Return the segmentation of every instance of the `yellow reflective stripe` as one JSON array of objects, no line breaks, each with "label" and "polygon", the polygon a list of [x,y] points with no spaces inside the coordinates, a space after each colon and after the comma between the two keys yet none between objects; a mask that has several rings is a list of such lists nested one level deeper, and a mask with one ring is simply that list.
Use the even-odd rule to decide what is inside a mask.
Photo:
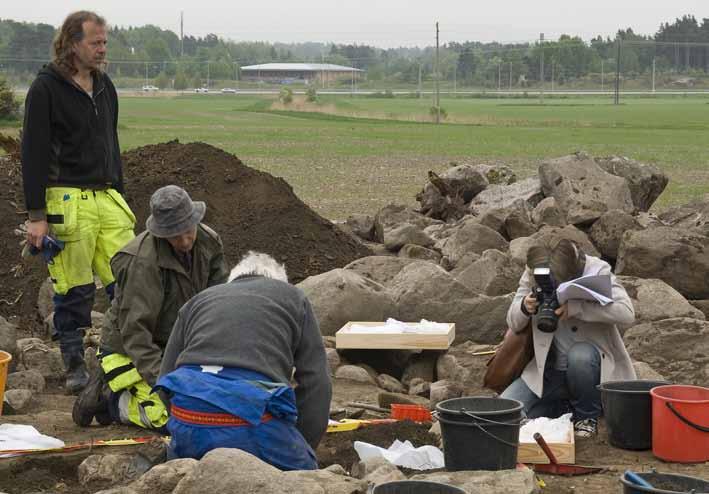
[{"label": "yellow reflective stripe", "polygon": [[[136,368],[133,367],[129,370],[122,373],[107,382],[113,393],[130,387],[143,380]],[[105,373],[107,374],[117,368],[131,364],[133,363],[126,355],[114,353],[101,358],[101,365]]]}]

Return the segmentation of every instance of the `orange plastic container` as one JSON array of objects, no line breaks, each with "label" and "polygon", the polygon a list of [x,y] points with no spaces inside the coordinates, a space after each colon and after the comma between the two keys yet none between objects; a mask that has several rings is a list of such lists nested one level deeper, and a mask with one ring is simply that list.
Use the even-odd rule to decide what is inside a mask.
[{"label": "orange plastic container", "polygon": [[[668,385],[654,388],[650,392],[652,399],[652,452],[659,459],[671,462],[686,463],[697,463],[709,461],[709,389],[703,387],[683,385]],[[632,421],[632,416],[627,418]]]},{"label": "orange plastic container", "polygon": [[2,409],[4,397],[4,394],[6,383],[9,365],[13,357],[8,353],[0,350],[0,415],[2,415]]},{"label": "orange plastic container", "polygon": [[391,417],[398,420],[409,420],[417,422],[424,422],[432,420],[431,412],[425,407],[420,405],[400,404],[391,404]]}]

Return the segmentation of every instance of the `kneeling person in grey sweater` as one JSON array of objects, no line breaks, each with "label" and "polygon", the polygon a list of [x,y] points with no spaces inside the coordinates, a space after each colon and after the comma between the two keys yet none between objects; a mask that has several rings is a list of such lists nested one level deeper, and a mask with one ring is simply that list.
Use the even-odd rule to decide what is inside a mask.
[{"label": "kneeling person in grey sweater", "polygon": [[[170,418],[167,425],[172,437],[169,454],[174,458],[185,457],[200,458],[211,449],[225,447],[242,449],[283,470],[318,468],[314,451],[327,427],[331,396],[331,385],[323,341],[311,305],[303,292],[288,283],[284,267],[267,255],[251,252],[232,270],[228,283],[208,288],[191,299],[181,309],[164,353],[157,388],[170,396]],[[294,367],[297,386],[294,390],[289,384]]]}]

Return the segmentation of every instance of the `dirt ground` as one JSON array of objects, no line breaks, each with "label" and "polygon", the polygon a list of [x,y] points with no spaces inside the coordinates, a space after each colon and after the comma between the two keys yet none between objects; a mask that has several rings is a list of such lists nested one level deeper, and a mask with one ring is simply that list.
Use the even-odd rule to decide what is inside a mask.
[{"label": "dirt ground", "polygon": [[[607,494],[621,491],[619,478],[626,469],[645,472],[653,468],[662,473],[676,473],[709,479],[709,464],[685,465],[665,463],[654,458],[650,451],[636,452],[620,450],[609,446],[605,429],[602,424],[597,438],[576,441],[577,463],[607,467],[608,471],[588,476],[570,478],[545,475],[539,477],[546,483],[543,494]],[[142,453],[146,445],[87,449],[67,454],[36,455],[20,458],[0,459],[0,492],[19,494],[42,492],[89,494],[105,486],[95,484],[85,487],[78,484],[77,467],[89,454]],[[63,394],[60,387],[55,384],[49,386],[47,391],[38,395],[30,414],[17,416],[2,416],[0,422],[31,424],[41,432],[61,439],[68,444],[83,441],[148,436],[146,431],[128,426],[115,425],[107,427],[94,425],[86,429],[77,428],[71,420],[71,408],[74,398]],[[436,437],[428,434],[429,424],[402,423],[391,425],[379,425],[350,432],[331,433],[324,438],[317,451],[321,467],[336,463],[349,470],[356,457],[352,444],[356,439],[385,447],[390,446],[394,439],[411,440],[414,445],[436,444]],[[376,397],[377,389],[371,385],[335,380],[332,409],[340,408],[352,401],[373,403],[372,398]],[[381,417],[373,412],[364,417]]]}]

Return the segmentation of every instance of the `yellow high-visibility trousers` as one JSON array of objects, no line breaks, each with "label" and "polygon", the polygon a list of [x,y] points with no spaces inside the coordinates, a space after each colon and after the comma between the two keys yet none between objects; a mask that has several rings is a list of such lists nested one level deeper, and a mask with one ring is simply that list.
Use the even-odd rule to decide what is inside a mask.
[{"label": "yellow high-visibility trousers", "polygon": [[91,190],[69,187],[48,187],[46,193],[47,218],[52,236],[65,242],[64,248],[48,266],[56,294],[64,295],[72,288],[93,283],[95,273],[106,287],[115,281],[110,266],[110,261],[114,254],[134,237],[135,216],[122,196],[115,189]]}]

